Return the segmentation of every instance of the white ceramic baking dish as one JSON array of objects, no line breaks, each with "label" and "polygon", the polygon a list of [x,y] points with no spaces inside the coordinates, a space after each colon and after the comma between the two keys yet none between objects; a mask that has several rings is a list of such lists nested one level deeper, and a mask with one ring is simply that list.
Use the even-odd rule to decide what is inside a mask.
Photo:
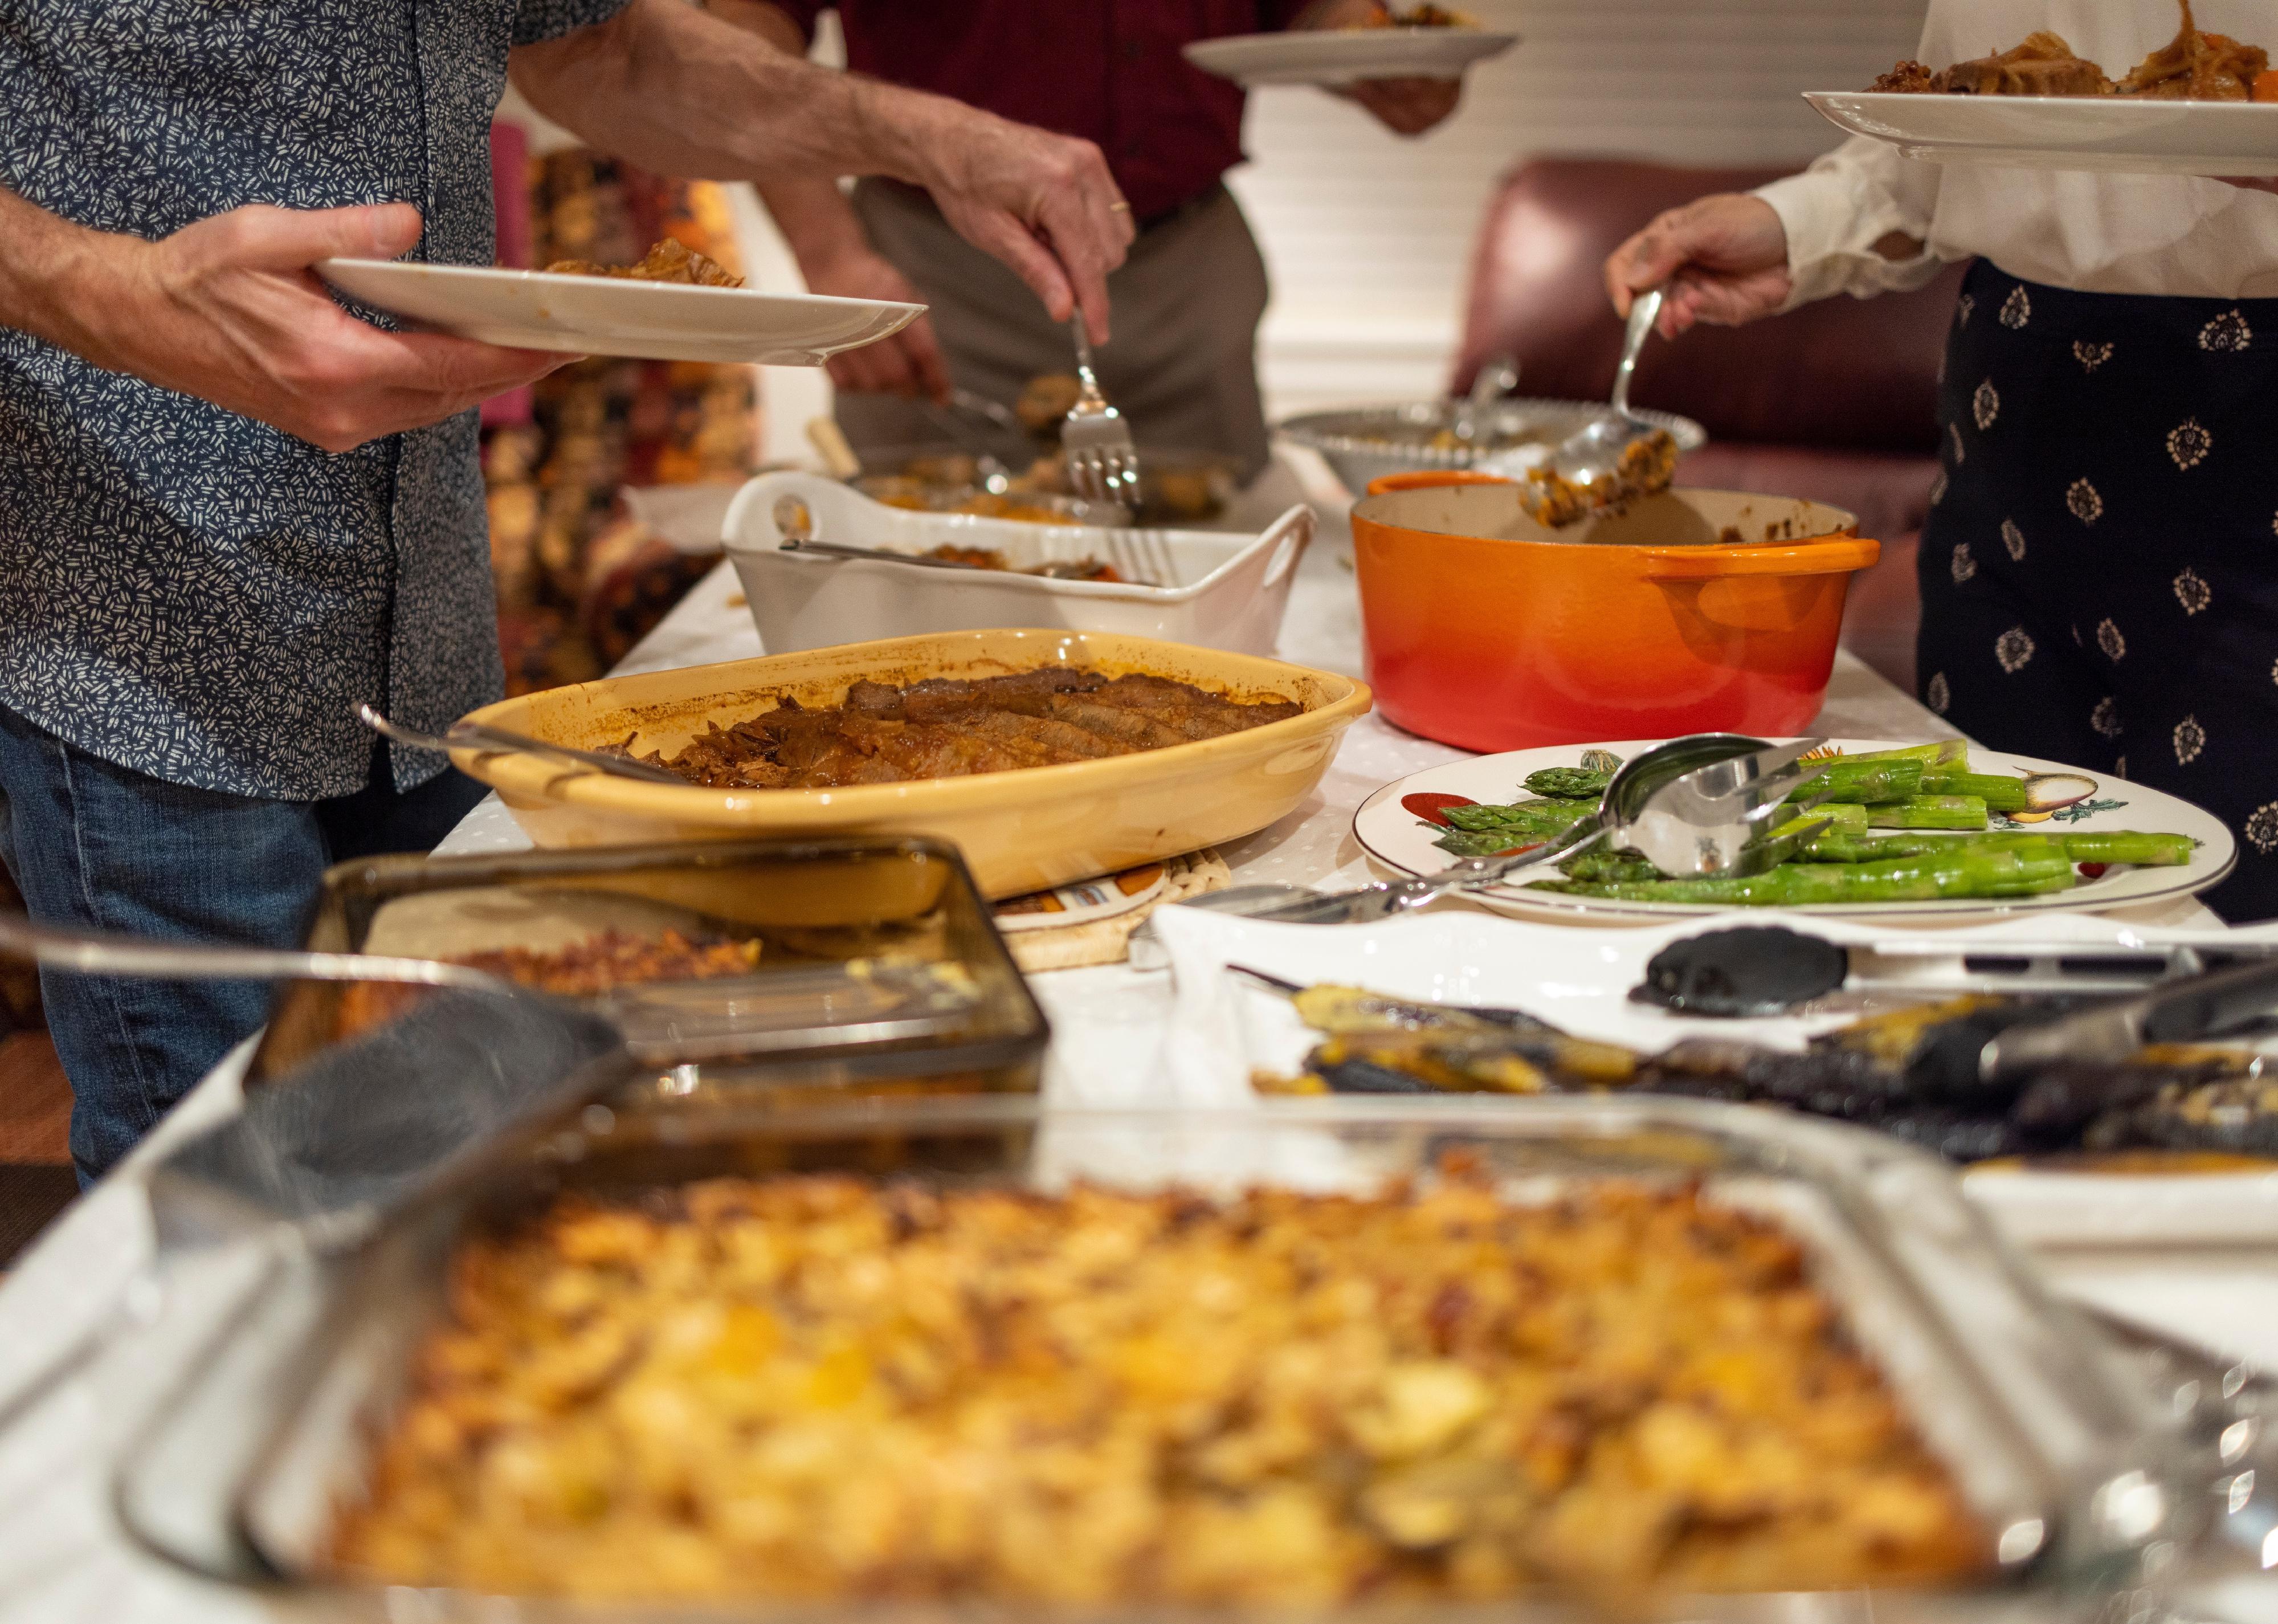
[{"label": "white ceramic baking dish", "polygon": [[[781,471],[748,481],[729,509],[723,535],[767,653],[778,654],[875,639],[1013,626],[1120,633],[1256,655],[1272,653],[1299,561],[1315,527],[1311,509],[1294,505],[1257,536],[1201,532],[1051,525],[892,508],[821,475]],[[943,545],[990,548],[1004,555],[1014,571],[1051,562],[1094,558],[1120,564],[1129,559],[1157,586],[1065,580],[995,571],[941,569],[780,550],[787,533],[821,541],[919,555]]]}]

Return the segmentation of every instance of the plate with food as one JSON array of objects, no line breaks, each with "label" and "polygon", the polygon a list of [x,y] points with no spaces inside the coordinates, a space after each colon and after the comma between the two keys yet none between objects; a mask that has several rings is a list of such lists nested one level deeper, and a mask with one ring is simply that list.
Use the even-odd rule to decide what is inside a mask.
[{"label": "plate with food", "polygon": [[[2265,1074],[2273,1044],[2267,1034],[2125,1050],[2106,1034],[2081,1054],[2050,1056],[1987,1084],[1971,1063],[1992,1038],[2144,995],[2194,963],[2268,965],[2278,952],[2278,931],[2152,930],[2080,913],[2014,918],[1932,933],[1880,930],[1870,921],[1822,919],[1788,928],[1736,914],[1580,937],[1569,926],[1456,911],[1328,930],[1172,906],[1153,916],[1175,969],[1178,1004],[1160,1068],[1180,1099],[1208,1107],[1316,1095],[1489,1096],[1518,1109],[1569,1098],[1705,1097],[1866,1125],[1947,1158],[2016,1240],[2078,1245],[2278,1239],[2278,1092]],[[1837,961],[1838,985],[1799,1003],[1716,1016],[1664,1002],[1671,961],[1736,943],[1752,962],[1719,954],[1724,978],[1693,977],[1691,986],[1759,992],[1783,975],[1784,937]]]},{"label": "plate with food", "polygon": [[603,774],[537,755],[467,748],[453,752],[455,764],[493,787],[537,845],[559,846],[775,834],[907,833],[937,836],[960,846],[983,893],[994,899],[1039,891],[1221,843],[1267,826],[1298,807],[1326,771],[1345,730],[1371,707],[1370,689],[1347,678],[1261,657],[1127,635],[1019,628],[908,636],[602,680],[522,695],[478,710],[470,718],[555,744],[631,755],[685,779],[680,785]]},{"label": "plate with food", "polygon": [[1895,144],[1909,157],[1936,161],[2053,169],[2241,177],[2278,176],[2278,72],[2271,68],[2266,42],[2248,42],[2197,29],[2186,4],[2180,34],[2116,79],[2053,32],[2037,32],[2009,50],[1934,70],[1921,62],[1903,61],[1865,92],[1810,91],[1806,98],[1839,128]]},{"label": "plate with food", "polygon": [[322,260],[315,269],[335,290],[358,303],[427,328],[489,343],[547,351],[678,361],[816,366],[836,355],[891,336],[924,311],[921,304],[804,295],[761,294],[707,257],[667,238],[636,265],[614,267],[564,260],[540,271],[349,258]]},{"label": "plate with food", "polygon": [[[2236,861],[2236,840],[2218,818],[2182,800],[2106,775],[1951,740],[1931,743],[1843,739],[1826,741],[1824,768],[1795,792],[1798,802],[1826,799],[1779,827],[1793,837],[1823,820],[1830,825],[1762,876],[1682,879],[1663,875],[1635,854],[1597,848],[1473,895],[1498,908],[1640,919],[1740,907],[1802,913],[1915,917],[1940,922],[2030,910],[2107,908],[2185,898],[2222,879]],[[1435,872],[1458,858],[1490,855],[1540,843],[1597,811],[1598,796],[1617,765],[1660,740],[1524,750],[1459,762],[1410,776],[1377,791],[1355,814],[1354,836],[1374,860],[1407,875]]]},{"label": "plate with food", "polygon": [[[905,509],[881,503],[838,482],[806,472],[780,472],[751,480],[728,513],[726,542],[765,647],[774,654],[880,637],[1013,625],[1059,625],[1072,630],[1112,632],[1259,655],[1271,653],[1315,521],[1311,508],[1294,505],[1257,534],[1023,522],[1016,517]],[[816,543],[850,545],[874,557],[804,550]]]},{"label": "plate with food", "polygon": [[1517,34],[1484,29],[1465,13],[1433,4],[1379,7],[1369,22],[1339,28],[1304,28],[1222,37],[1190,42],[1182,48],[1185,57],[1198,68],[1250,88],[1283,85],[1339,87],[1366,80],[1394,78],[1458,79],[1472,64],[1501,55],[1520,39]]}]

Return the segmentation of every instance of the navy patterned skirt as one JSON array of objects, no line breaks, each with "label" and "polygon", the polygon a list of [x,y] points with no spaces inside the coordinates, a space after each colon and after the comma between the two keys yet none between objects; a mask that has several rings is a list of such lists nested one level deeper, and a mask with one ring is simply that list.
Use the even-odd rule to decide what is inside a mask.
[{"label": "navy patterned skirt", "polygon": [[2278,299],[2226,301],[2082,293],[2022,281],[1981,259],[1968,274],[1950,337],[1940,389],[1941,469],[1918,557],[1923,603],[1917,677],[1924,703],[1985,746],[2110,772],[2195,802],[2226,821],[2240,841],[2239,869],[2204,900],[2232,922],[2278,916]]}]

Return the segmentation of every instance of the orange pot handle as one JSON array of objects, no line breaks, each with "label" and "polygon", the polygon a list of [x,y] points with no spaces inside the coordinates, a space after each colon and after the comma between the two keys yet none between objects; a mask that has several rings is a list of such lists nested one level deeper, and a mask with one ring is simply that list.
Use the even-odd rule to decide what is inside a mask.
[{"label": "orange pot handle", "polygon": [[1502,476],[1470,470],[1449,469],[1410,471],[1383,475],[1369,482],[1365,494],[1371,496],[1388,493],[1426,488],[1478,485],[1510,485],[1516,483]]},{"label": "orange pot handle", "polygon": [[1802,576],[1856,571],[1872,565],[1879,556],[1880,542],[1870,539],[1839,536],[1800,544],[1746,547],[1693,547],[1641,550],[1643,573],[1647,578],[1701,580],[1735,577]]}]

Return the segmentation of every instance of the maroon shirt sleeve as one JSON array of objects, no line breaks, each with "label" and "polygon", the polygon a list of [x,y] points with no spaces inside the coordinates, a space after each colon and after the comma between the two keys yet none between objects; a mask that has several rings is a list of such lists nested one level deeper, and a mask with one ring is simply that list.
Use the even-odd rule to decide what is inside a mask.
[{"label": "maroon shirt sleeve", "polygon": [[[851,68],[892,82],[940,93],[1015,120],[1091,141],[1101,148],[1139,222],[1149,222],[1208,192],[1225,172],[1242,161],[1242,90],[1187,63],[1180,48],[1196,40],[1279,27],[1303,9],[1304,0],[839,0]],[[823,4],[776,0],[808,27]]]}]

